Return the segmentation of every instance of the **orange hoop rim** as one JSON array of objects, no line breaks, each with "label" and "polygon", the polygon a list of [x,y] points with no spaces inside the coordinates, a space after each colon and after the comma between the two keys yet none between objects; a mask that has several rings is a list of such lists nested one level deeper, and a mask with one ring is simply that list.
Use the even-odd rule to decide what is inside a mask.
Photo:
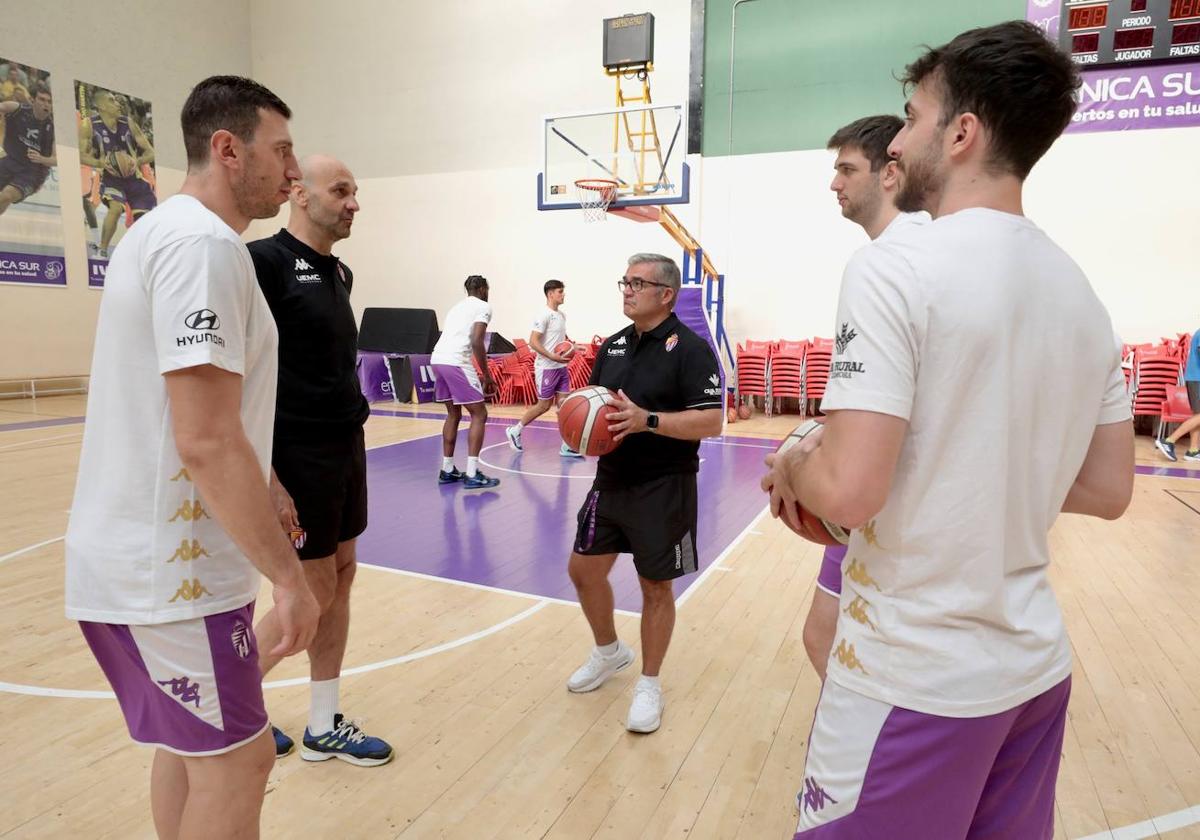
[{"label": "orange hoop rim", "polygon": [[602,192],[607,190],[611,190],[615,191],[619,186],[619,181],[608,179],[579,179],[574,182],[577,189],[588,190],[592,190]]}]

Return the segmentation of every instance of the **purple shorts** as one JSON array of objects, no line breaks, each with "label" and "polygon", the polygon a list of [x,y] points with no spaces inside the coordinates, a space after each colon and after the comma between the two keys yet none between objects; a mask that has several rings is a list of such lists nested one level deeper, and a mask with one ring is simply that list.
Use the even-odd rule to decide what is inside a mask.
[{"label": "purple shorts", "polygon": [[846,545],[826,546],[817,580],[817,586],[827,593],[836,597],[840,595],[842,579],[841,567],[848,550]]},{"label": "purple shorts", "polygon": [[80,621],[82,633],[114,691],[134,741],[185,756],[213,755],[232,751],[257,737],[268,727],[253,622],[254,602],[241,608],[205,617],[156,625],[120,625]]},{"label": "purple shorts", "polygon": [[435,402],[452,402],[457,405],[462,405],[483,402],[485,398],[478,374],[473,366],[434,364],[432,367],[435,380]]},{"label": "purple shorts", "polygon": [[147,182],[136,176],[123,177],[114,175],[106,172],[101,177],[101,194],[105,203],[116,201],[128,204],[134,214],[144,213],[154,208],[157,204],[156,196]]},{"label": "purple shorts", "polygon": [[556,394],[566,394],[571,390],[568,372],[566,367],[560,368],[536,369],[538,400],[545,400],[553,399]]},{"label": "purple shorts", "polygon": [[795,840],[854,840],[885,837],[889,840],[928,840],[932,838],[987,838],[991,840],[1052,840],[1054,829],[1054,798],[1071,685],[1070,678],[1011,710],[975,719],[942,717],[894,707],[826,680],[815,716],[799,799],[800,820]]}]

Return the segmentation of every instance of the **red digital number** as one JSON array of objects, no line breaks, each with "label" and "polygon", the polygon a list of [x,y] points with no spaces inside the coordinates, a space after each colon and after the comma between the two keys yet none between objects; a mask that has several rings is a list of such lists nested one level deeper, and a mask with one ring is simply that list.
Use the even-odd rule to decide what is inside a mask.
[{"label": "red digital number", "polygon": [[1169,12],[1169,19],[1172,20],[1200,16],[1200,0],[1171,0]]},{"label": "red digital number", "polygon": [[[1103,27],[1107,20],[1108,7],[1106,3],[1101,5],[1085,6],[1072,8],[1069,12],[1068,25],[1068,30],[1095,28]],[[1200,2],[1200,0],[1189,0],[1189,2]]]}]

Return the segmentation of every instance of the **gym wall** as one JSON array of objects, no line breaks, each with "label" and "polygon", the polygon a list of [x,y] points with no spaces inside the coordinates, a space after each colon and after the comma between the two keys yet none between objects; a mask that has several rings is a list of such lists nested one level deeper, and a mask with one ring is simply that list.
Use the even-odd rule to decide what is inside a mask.
[{"label": "gym wall", "polygon": [[0,0],[0,55],[43,68],[51,73],[68,279],[65,289],[0,285],[0,379],[80,375],[89,371],[100,293],[88,288],[79,174],[78,142],[73,97],[73,79],[103,84],[151,101],[154,111],[157,180],[160,198],[174,193],[182,182],[186,163],[177,117],[191,86],[205,76],[221,72],[250,74],[249,0],[210,0],[202,5],[181,0],[121,0],[101,7],[61,0],[32,3]]}]

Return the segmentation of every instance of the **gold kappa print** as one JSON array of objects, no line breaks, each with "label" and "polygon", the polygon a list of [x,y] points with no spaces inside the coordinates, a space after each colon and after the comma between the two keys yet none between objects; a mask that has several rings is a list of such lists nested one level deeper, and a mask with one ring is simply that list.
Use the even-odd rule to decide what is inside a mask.
[{"label": "gold kappa print", "polygon": [[173,522],[181,518],[185,521],[197,521],[202,518],[206,519],[211,518],[203,509],[201,502],[198,500],[191,502],[185,500],[175,514],[168,521]]},{"label": "gold kappa print", "polygon": [[181,598],[185,601],[192,601],[197,600],[205,595],[211,596],[213,594],[206,589],[198,578],[194,578],[190,581],[184,579],[180,587],[176,593],[168,602],[172,603]]},{"label": "gold kappa print", "polygon": [[852,619],[861,624],[870,627],[873,631],[877,629],[867,614],[867,609],[871,604],[859,595],[843,610],[843,613],[849,615]]},{"label": "gold kappa print", "polygon": [[177,560],[188,561],[199,559],[201,557],[210,557],[209,553],[202,547],[198,540],[194,539],[191,540],[183,539],[174,554],[167,562],[171,563]]},{"label": "gold kappa print", "polygon": [[868,674],[862,663],[857,657],[853,645],[848,643],[843,639],[839,644],[834,653],[834,657],[846,668],[859,670],[864,674]]}]

